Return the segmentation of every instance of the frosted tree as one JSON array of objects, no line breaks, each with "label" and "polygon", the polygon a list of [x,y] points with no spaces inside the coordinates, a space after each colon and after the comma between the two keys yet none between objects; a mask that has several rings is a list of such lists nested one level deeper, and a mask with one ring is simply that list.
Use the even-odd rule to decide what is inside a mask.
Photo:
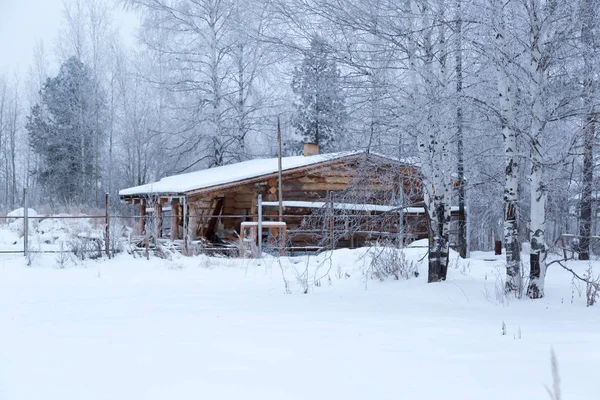
[{"label": "frosted tree", "polygon": [[597,10],[600,5],[597,0],[581,0],[580,10],[581,26],[581,33],[580,37],[583,66],[582,77],[583,127],[582,141],[583,151],[582,190],[580,200],[580,227],[579,260],[589,260],[590,254],[590,241],[592,221],[592,209],[593,197],[592,193],[594,170],[594,155],[593,148],[595,139],[597,90],[597,80],[594,69],[598,61],[597,53],[598,49],[597,30]]},{"label": "frosted tree", "polygon": [[336,140],[342,133],[344,128],[345,108],[340,73],[336,63],[331,57],[325,42],[320,38],[313,38],[310,47],[305,56],[301,66],[295,70],[292,88],[297,97],[297,101],[295,105],[295,113],[294,124],[296,131],[305,142],[315,143],[319,145],[323,152],[332,151],[336,146]]},{"label": "frosted tree", "polygon": [[[239,0],[125,0],[143,15],[141,37],[148,50],[161,54],[162,62],[168,67],[157,83],[164,89],[177,94],[171,107],[175,112],[178,123],[170,127],[170,152],[178,171],[205,166],[212,167],[247,158],[246,140],[256,116],[264,105],[255,82],[264,65],[262,58],[264,53],[256,39],[261,29],[261,1],[246,2]],[[166,31],[169,40],[164,41]]]},{"label": "frosted tree", "polygon": [[[7,131],[7,125],[6,121],[7,117],[7,99],[9,90],[7,81],[4,75],[0,75],[0,149],[4,149],[4,144]],[[0,169],[2,166],[2,162],[4,157],[0,157]],[[3,201],[0,197],[0,203]]]},{"label": "frosted tree", "polygon": [[0,183],[4,189],[3,198],[0,196],[0,203],[5,205],[13,209],[17,200],[17,166],[16,162],[17,152],[17,144],[19,133],[21,106],[19,101],[18,86],[18,81],[11,86],[5,76],[0,75]]},{"label": "frosted tree", "polygon": [[464,156],[464,98],[463,87],[464,83],[463,74],[463,25],[462,0],[455,0],[455,25],[454,30],[456,50],[455,51],[455,75],[456,85],[456,117],[457,171],[458,197],[459,217],[457,227],[457,247],[459,254],[462,258],[466,258],[468,245],[467,240],[467,227],[465,215],[466,201],[466,190]]},{"label": "frosted tree", "polygon": [[90,71],[76,57],[71,57],[62,64],[58,76],[48,79],[41,89],[41,101],[33,107],[26,126],[32,148],[40,157],[40,164],[36,172],[39,181],[51,198],[64,204],[72,202],[92,204],[95,172],[95,160],[94,155],[96,134],[103,135],[94,131],[95,123],[96,98],[92,96],[94,84]]},{"label": "frosted tree", "polygon": [[[270,106],[272,94],[276,89],[266,90],[264,77],[269,69],[269,65],[274,64],[275,57],[268,45],[259,39],[264,35],[266,6],[263,1],[253,0],[246,1],[236,0],[233,5],[231,40],[233,44],[230,57],[234,73],[229,73],[228,78],[233,94],[225,97],[232,111],[228,130],[230,136],[234,139],[227,151],[226,158],[233,161],[242,161],[248,159],[255,150],[251,145],[255,143],[260,130],[265,110]],[[263,85],[258,84],[262,81]]]},{"label": "frosted tree", "polygon": [[102,171],[115,168],[106,158],[104,152],[104,146],[101,142],[102,138],[99,133],[106,130],[106,126],[101,125],[107,121],[103,120],[103,111],[100,107],[105,89],[109,84],[108,79],[108,67],[111,57],[110,48],[114,46],[116,33],[112,25],[112,7],[108,0],[68,0],[63,3],[63,23],[60,30],[56,48],[58,56],[61,61],[73,56],[85,64],[91,75],[94,83],[90,95],[97,99],[94,103],[93,115],[94,130],[97,134],[94,140],[94,183],[93,188],[96,206],[98,206],[101,199],[100,192],[101,187],[108,189],[109,185],[107,180],[111,173],[102,174]]},{"label": "frosted tree", "polygon": [[170,129],[173,133],[171,141],[177,165],[184,171],[201,163],[216,166],[226,164],[225,154],[229,141],[225,139],[226,109],[225,95],[230,92],[226,85],[226,74],[228,70],[228,53],[230,49],[228,24],[232,13],[230,0],[175,1],[171,0],[129,0],[125,2],[132,5],[141,12],[143,19],[140,35],[143,42],[150,50],[159,54],[163,63],[171,68],[169,73],[161,74],[159,84],[168,90],[178,93],[172,106],[180,111],[177,118],[183,122]]},{"label": "frosted tree", "polygon": [[[454,24],[450,15],[450,2],[440,1],[368,2],[357,0],[311,2],[294,1],[288,18],[294,24],[293,15],[301,14],[304,21],[314,21],[313,30],[324,30],[339,62],[348,72],[348,98],[358,102],[356,109],[364,109],[362,121],[355,121],[357,137],[350,139],[354,142],[366,137],[381,142],[376,145],[387,143],[382,151],[403,156],[418,155],[424,182],[424,197],[429,219],[430,244],[429,251],[430,282],[446,279],[450,239],[450,208],[452,197],[452,175],[456,169],[454,140],[457,133],[456,125],[462,127],[462,57],[455,59],[456,65],[452,65],[454,49],[448,46],[454,32],[460,32],[463,26]],[[394,127],[395,143],[379,141],[386,136],[381,129],[383,119]],[[362,90],[361,80],[368,83],[367,97],[358,93],[357,86]],[[285,7],[281,6],[282,14],[287,16]],[[452,2],[456,7],[456,14],[461,16],[456,3]],[[457,39],[457,49],[463,47]],[[453,83],[453,76],[461,76]],[[374,140],[367,140],[369,148]]]},{"label": "frosted tree", "polygon": [[412,120],[417,137],[418,153],[422,167],[424,196],[425,204],[429,219],[429,263],[428,282],[438,282],[446,279],[449,258],[449,239],[450,205],[452,194],[452,174],[454,166],[450,154],[450,147],[453,137],[452,117],[448,99],[450,94],[449,65],[449,50],[447,46],[447,37],[448,33],[446,5],[444,1],[433,2],[429,1],[418,2],[407,0],[405,5],[409,18],[407,22],[407,31],[410,36],[408,47],[408,74],[409,106],[416,114],[420,108],[426,109],[421,121]]},{"label": "frosted tree", "polygon": [[137,52],[133,61],[128,59],[127,54],[122,49],[117,51],[113,73],[114,82],[115,112],[115,130],[120,133],[115,139],[115,158],[121,166],[118,171],[118,177],[126,186],[139,185],[159,179],[162,173],[168,172],[167,162],[168,158],[164,155],[168,137],[163,130],[166,117],[165,105],[168,100],[164,90],[148,81],[142,74],[151,77],[155,74],[160,77],[163,65],[147,52]]},{"label": "frosted tree", "polygon": [[280,0],[272,2],[276,14],[285,24],[277,23],[276,27],[285,26],[271,34],[268,40],[279,43],[284,51],[294,54],[306,55],[305,43],[315,37],[326,38],[326,48],[329,58],[334,61],[343,73],[344,105],[346,116],[342,138],[338,138],[337,148],[348,149],[360,147],[395,156],[405,156],[404,151],[408,148],[405,133],[397,130],[402,118],[398,110],[398,88],[400,81],[397,72],[402,65],[400,48],[396,45],[394,35],[402,29],[404,15],[397,5],[389,2],[369,2],[358,0],[307,2],[303,0]]},{"label": "frosted tree", "polygon": [[[548,154],[548,144],[551,124],[564,118],[571,113],[571,102],[577,97],[568,89],[574,85],[562,73],[568,66],[564,60],[570,59],[569,50],[575,46],[569,42],[574,32],[573,19],[574,5],[568,2],[561,2],[557,0],[529,0],[524,2],[529,37],[526,43],[527,68],[528,110],[531,119],[528,131],[526,131],[529,148],[529,161],[531,166],[528,172],[528,179],[530,186],[530,279],[526,294],[532,298],[540,298],[544,296],[544,283],[546,271],[546,260],[548,251],[547,240],[547,223],[548,183],[545,176],[547,163],[552,159]],[[567,142],[563,136],[561,148],[569,147]]]},{"label": "frosted tree", "polygon": [[495,35],[494,59],[497,71],[498,111],[504,144],[505,162],[504,195],[504,238],[506,253],[506,291],[521,293],[522,287],[520,268],[520,253],[518,221],[518,215],[519,199],[518,194],[520,161],[518,151],[518,138],[514,120],[513,101],[513,83],[511,77],[511,61],[513,57],[507,30],[506,13],[507,3],[503,0],[494,0],[493,5],[493,27]]}]

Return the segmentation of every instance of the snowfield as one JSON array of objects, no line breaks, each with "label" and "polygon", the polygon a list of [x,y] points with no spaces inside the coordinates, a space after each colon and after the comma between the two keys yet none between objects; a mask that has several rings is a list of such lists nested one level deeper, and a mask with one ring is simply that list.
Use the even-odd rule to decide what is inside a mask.
[{"label": "snowfield", "polygon": [[[113,259],[70,263],[63,269],[57,268],[56,254],[40,256],[28,268],[22,255],[5,255],[0,261],[0,399],[92,400],[97,399],[392,399],[549,399],[545,386],[552,387],[551,348],[557,355],[563,399],[599,399],[600,389],[596,380],[600,369],[600,306],[585,308],[585,298],[571,282],[570,275],[554,265],[547,275],[546,299],[506,301],[495,295],[498,272],[502,276],[503,260],[488,253],[475,253],[470,260],[460,262],[454,254],[448,282],[426,285],[425,262],[419,263],[419,278],[380,281],[370,278],[367,250],[340,250],[314,257],[250,260],[201,257],[147,260],[122,254]],[[424,254],[424,248],[406,249],[407,260],[417,262]],[[570,262],[580,272],[589,264]]]}]

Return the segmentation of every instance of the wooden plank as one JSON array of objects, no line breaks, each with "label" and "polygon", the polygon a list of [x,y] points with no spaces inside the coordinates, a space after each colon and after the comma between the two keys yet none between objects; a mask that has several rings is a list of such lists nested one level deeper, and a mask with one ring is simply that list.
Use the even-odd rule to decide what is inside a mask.
[{"label": "wooden plank", "polygon": [[286,181],[289,182],[301,183],[310,184],[342,184],[349,185],[353,180],[353,178],[349,176],[321,176],[319,177],[312,176],[308,177],[303,177],[296,179]]},{"label": "wooden plank", "polygon": [[171,204],[172,209],[171,220],[171,240],[175,240],[178,239],[178,230],[180,215],[179,199],[178,199],[173,198]]},{"label": "wooden plank", "polygon": [[254,199],[255,195],[254,193],[240,193],[238,192],[231,196],[229,196],[228,201],[237,202],[250,202]]},{"label": "wooden plank", "polygon": [[249,209],[255,206],[256,200],[252,201],[242,202],[235,202],[234,205],[235,209]]},{"label": "wooden plank", "polygon": [[[349,188],[349,185],[342,183],[310,183],[290,182],[286,182],[283,189],[284,193],[287,191],[317,191],[321,190],[338,191],[343,191]],[[384,186],[372,184],[362,184],[356,187],[356,190],[365,191],[388,191],[394,189],[394,185],[386,185]]]},{"label": "wooden plank", "polygon": [[147,221],[146,214],[146,201],[145,199],[141,199],[139,204],[140,216],[139,229],[140,235],[145,235],[146,233],[146,219]]},{"label": "wooden plank", "polygon": [[156,237],[157,239],[162,237],[162,231],[163,227],[162,218],[162,204],[159,200],[154,202],[154,225]]},{"label": "wooden plank", "polygon": [[[257,205],[258,200],[256,196],[252,201],[250,209],[250,214],[254,216],[252,219],[254,221],[258,220],[257,219],[257,209],[258,203]],[[236,205],[237,207],[237,204]]]},{"label": "wooden plank", "polygon": [[216,202],[215,206],[212,212],[212,216],[208,223],[208,228],[206,233],[206,237],[210,240],[213,241],[216,233],[216,229],[218,221],[217,217],[221,214],[223,207],[224,202],[223,198],[218,198]]},{"label": "wooden plank", "polygon": [[[209,205],[201,210],[197,213],[201,216],[199,220],[198,225],[195,230],[199,236],[200,237],[208,237],[205,233],[205,228],[207,224],[206,216],[211,214],[215,204],[215,199],[217,198],[212,198],[210,201]],[[208,224],[210,224],[210,220],[209,219]]]}]

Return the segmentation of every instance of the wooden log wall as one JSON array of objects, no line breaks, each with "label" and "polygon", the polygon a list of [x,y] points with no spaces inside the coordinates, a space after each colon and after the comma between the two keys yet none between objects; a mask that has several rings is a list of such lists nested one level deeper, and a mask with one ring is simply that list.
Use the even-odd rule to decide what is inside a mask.
[{"label": "wooden log wall", "polygon": [[[405,167],[392,173],[392,166],[377,166],[363,168],[355,162],[335,165],[311,171],[285,175],[282,187],[284,201],[328,201],[329,193],[333,193],[334,202],[361,203],[388,205],[394,192],[398,192],[401,181],[406,194],[405,204],[414,204],[422,200],[422,192],[416,169],[412,167]],[[215,209],[217,197],[222,199],[222,215],[221,219],[227,239],[234,239],[236,232],[239,233],[241,222],[256,220],[257,210],[257,194],[262,193],[263,201],[278,202],[277,178],[271,178],[261,182],[242,185],[230,190],[204,194],[188,198],[189,209],[190,219],[190,230],[198,237],[206,237],[210,234],[210,222],[216,219],[219,211]],[[318,241],[318,232],[301,232],[310,230],[305,228],[306,222],[303,216],[312,214],[313,209],[289,207],[285,209],[284,214],[291,240],[303,245],[310,245]],[[264,208],[264,220],[278,220],[278,207]],[[356,246],[361,245],[360,240],[353,238],[347,238],[349,247],[352,240]],[[344,221],[335,221],[336,229],[343,229]],[[406,225],[417,225],[419,221],[413,222],[406,220]],[[394,228],[390,226],[385,228],[394,234]],[[365,227],[365,230],[376,230],[375,227]],[[296,236],[293,231],[300,231]]]}]

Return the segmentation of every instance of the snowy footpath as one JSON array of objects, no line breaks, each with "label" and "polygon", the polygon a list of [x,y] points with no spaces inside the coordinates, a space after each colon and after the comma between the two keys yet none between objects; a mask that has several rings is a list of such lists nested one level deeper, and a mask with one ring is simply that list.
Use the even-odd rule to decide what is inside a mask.
[{"label": "snowy footpath", "polygon": [[[0,399],[14,400],[253,399],[487,399],[550,399],[545,386],[552,388],[551,349],[557,354],[562,399],[600,399],[600,305],[586,308],[583,287],[572,284],[570,275],[554,265],[549,269],[544,300],[506,299],[496,295],[497,277],[502,275],[503,260],[488,253],[477,253],[463,263],[453,259],[447,282],[427,285],[424,261],[419,264],[420,276],[406,280],[372,280],[369,259],[364,249],[339,251],[317,257],[249,260],[201,257],[147,260],[122,254],[111,260],[85,261],[58,269],[56,255],[39,256],[29,268],[21,255],[0,257]],[[406,249],[406,260],[419,263],[425,249]],[[573,262],[569,265],[582,272],[589,264]]]}]

